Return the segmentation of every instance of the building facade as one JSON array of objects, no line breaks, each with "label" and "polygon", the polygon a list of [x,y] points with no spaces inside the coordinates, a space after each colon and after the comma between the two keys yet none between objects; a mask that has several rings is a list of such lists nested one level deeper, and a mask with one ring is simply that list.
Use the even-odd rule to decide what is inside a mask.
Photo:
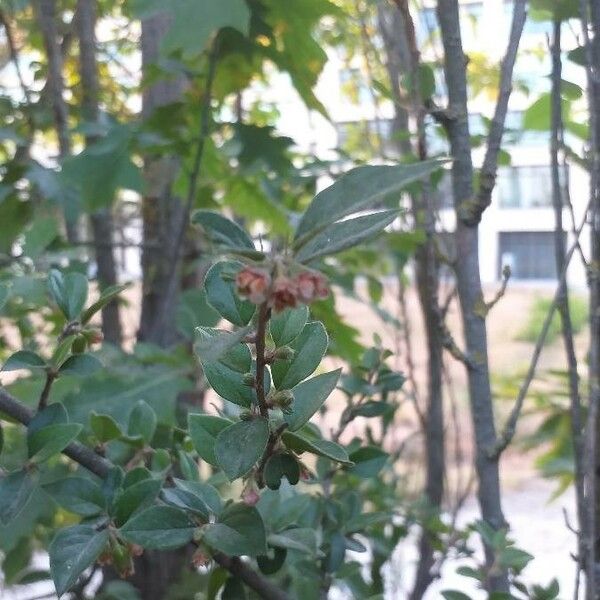
[{"label": "building facade", "polygon": [[[505,264],[511,267],[513,284],[544,285],[557,281],[554,254],[554,224],[550,162],[550,133],[539,125],[533,130],[523,128],[524,120],[530,106],[549,92],[551,67],[548,46],[551,34],[551,23],[534,15],[529,17],[522,38],[515,71],[515,84],[510,103],[503,149],[506,162],[500,168],[491,206],[486,210],[480,228],[480,254],[481,276],[484,283],[498,282]],[[274,97],[286,99],[279,128],[302,146],[327,157],[331,149],[343,146],[357,131],[370,132],[383,137],[383,148],[388,144],[394,110],[391,102],[381,99],[376,102],[366,82],[352,97],[344,93],[344,82],[365,68],[363,62],[345,60],[336,50],[332,50],[317,89],[317,95],[328,111],[331,121],[306,110],[290,89],[284,77],[271,89]],[[466,53],[481,69],[500,62],[505,52],[512,16],[512,2],[504,0],[465,1],[461,2],[461,20],[463,43]],[[563,217],[567,249],[573,242],[572,221],[581,221],[588,199],[588,175],[577,163],[563,166],[561,173],[564,196],[572,202],[573,214],[565,205]],[[423,61],[439,65],[441,53],[435,3],[425,1],[415,14],[417,36]],[[496,98],[484,88],[470,103],[471,136],[484,138],[487,119],[492,117]],[[452,231],[455,223],[447,180],[441,184],[439,218],[442,230]],[[563,79],[575,89],[585,87],[585,73],[572,62],[564,60]],[[568,281],[575,289],[586,286],[585,266],[576,252],[569,269]],[[563,37],[564,52],[577,46],[576,32],[565,26]],[[432,127],[430,150],[444,152],[444,139]],[[436,79],[436,94],[440,105],[444,105],[444,83],[441,71]],[[481,163],[485,150],[484,144],[474,149],[475,166]],[[571,136],[567,141],[581,152],[583,143]],[[590,244],[585,230],[580,238],[584,253]],[[585,111],[585,101],[581,98],[581,111]]]}]

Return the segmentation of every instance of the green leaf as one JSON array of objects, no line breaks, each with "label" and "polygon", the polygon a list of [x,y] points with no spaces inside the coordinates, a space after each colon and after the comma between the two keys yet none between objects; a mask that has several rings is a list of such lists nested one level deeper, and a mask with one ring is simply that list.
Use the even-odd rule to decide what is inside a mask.
[{"label": "green leaf", "polygon": [[36,414],[30,422],[28,426],[28,435],[31,435],[35,432],[40,430],[49,425],[63,424],[68,422],[68,416],[64,406],[60,403],[54,403]]},{"label": "green leaf", "polygon": [[92,431],[100,443],[105,443],[121,437],[122,433],[118,425],[114,419],[108,415],[98,414],[96,412],[92,411],[90,415],[90,426]]},{"label": "green leaf", "polygon": [[128,424],[128,436],[135,438],[139,437],[148,444],[152,441],[157,425],[157,418],[153,409],[144,401],[140,400],[134,406],[130,414]]},{"label": "green leaf", "polygon": [[177,330],[187,339],[193,340],[196,328],[200,326],[211,327],[215,327],[221,319],[220,315],[209,305],[206,299],[206,293],[204,289],[189,289],[182,292],[177,309],[176,316],[176,320]]},{"label": "green leaf", "polygon": [[445,600],[471,600],[471,597],[459,591],[451,590],[441,591],[441,594]]},{"label": "green leaf", "polygon": [[207,522],[209,521],[211,514],[217,516],[221,513],[222,503],[219,494],[215,488],[208,484],[196,481],[185,481],[176,479],[175,482],[176,487],[162,489],[162,499],[169,504],[192,513],[200,517]]},{"label": "green leaf", "polygon": [[250,330],[249,325],[234,332],[222,331],[207,327],[198,327],[196,330],[196,341],[194,345],[194,349],[202,363],[210,363],[220,360],[233,348],[242,342]]},{"label": "green leaf", "polygon": [[350,459],[356,464],[348,470],[349,472],[360,477],[367,478],[375,477],[386,463],[389,457],[387,453],[375,446],[367,446],[358,449],[350,454]]},{"label": "green leaf", "polygon": [[114,502],[114,516],[117,526],[121,526],[128,521],[133,514],[138,512],[153,503],[160,491],[162,486],[162,481],[154,479],[145,479],[131,485],[119,493]]},{"label": "green leaf", "polygon": [[320,408],[335,388],[339,379],[341,373],[341,369],[322,374],[301,383],[293,388],[294,399],[291,408],[291,412],[284,415],[285,420],[288,424],[289,430],[295,431],[301,428]]},{"label": "green leaf", "polygon": [[36,463],[40,463],[59,453],[73,441],[82,430],[82,426],[74,423],[63,423],[46,426],[32,433],[28,432],[28,455],[31,461]]},{"label": "green leaf", "polygon": [[265,465],[264,472],[264,477],[266,485],[273,490],[279,489],[281,483],[281,479],[285,476],[291,485],[297,485],[300,475],[300,468],[298,462],[294,456],[288,453],[278,453],[270,456]]},{"label": "green leaf", "polygon": [[85,376],[89,376],[103,368],[101,361],[93,355],[88,353],[71,355],[62,365],[59,370],[59,375]]},{"label": "green leaf", "polygon": [[[213,265],[207,273],[204,282],[208,303],[224,318],[236,325],[243,327],[249,323],[256,310],[256,306],[248,301],[243,300],[237,295],[234,282],[235,276],[242,266],[240,262],[228,261],[222,261]],[[228,278],[223,278],[225,273]]]},{"label": "green leaf", "polygon": [[201,458],[213,466],[219,466],[215,455],[214,448],[217,436],[220,432],[233,424],[230,420],[216,416],[204,414],[188,414],[188,421],[189,433],[196,451]]},{"label": "green leaf", "polygon": [[308,528],[295,528],[288,529],[279,533],[269,535],[267,541],[270,546],[300,551],[313,557],[317,556],[317,542],[315,530]]},{"label": "green leaf", "polygon": [[82,315],[81,321],[83,325],[87,324],[92,318],[96,314],[112,301],[117,298],[119,294],[129,287],[128,283],[121,285],[116,285],[108,287],[103,291],[97,301],[87,308]]},{"label": "green leaf", "polygon": [[218,522],[205,527],[203,540],[213,548],[230,556],[240,556],[244,555],[253,556],[261,555],[266,553],[266,536],[264,524],[259,512],[254,508],[239,503],[229,505],[224,509]]},{"label": "green leaf", "polygon": [[245,34],[248,32],[250,14],[247,4],[242,0],[222,0],[216,3],[211,0],[173,0],[167,4],[159,0],[138,0],[135,4],[135,11],[138,16],[145,16],[158,12],[168,11],[172,16],[172,24],[162,41],[162,51],[169,54],[180,50],[185,59],[195,58],[205,49],[214,33],[225,27],[232,27]]},{"label": "green leaf", "polygon": [[[240,406],[250,407],[255,398],[255,391],[244,382],[244,375],[252,370],[252,358],[248,345],[238,343],[225,352],[218,361],[201,361],[205,376],[212,387],[220,396]],[[213,331],[217,335],[220,331],[205,328],[204,334],[210,339]]]},{"label": "green leaf", "polygon": [[17,517],[22,510],[26,505],[35,487],[35,482],[32,476],[25,470],[19,470],[0,477],[0,523],[5,525]]},{"label": "green leaf", "polygon": [[333,223],[351,214],[377,205],[390,198],[399,197],[401,191],[414,182],[427,179],[430,175],[441,168],[445,164],[437,159],[418,163],[394,166],[360,166],[343,175],[331,186],[317,194],[300,221],[295,237],[296,250],[309,239]]},{"label": "green leaf", "polygon": [[550,127],[551,101],[551,97],[549,93],[544,93],[525,111],[523,121],[523,129],[527,130],[544,131],[548,131]]},{"label": "green leaf", "polygon": [[104,207],[108,207],[113,203],[118,189],[122,188],[142,192],[143,186],[140,168],[131,160],[132,127],[123,125],[116,125],[111,127],[106,135],[77,155],[69,157],[63,161],[60,177],[79,194],[87,210],[93,212]]},{"label": "green leaf", "polygon": [[47,365],[43,358],[34,352],[25,350],[21,350],[11,355],[2,367],[2,371],[10,371],[22,369],[26,369],[30,370],[35,369],[46,368]]},{"label": "green leaf", "polygon": [[322,257],[331,255],[356,246],[380,233],[398,217],[398,210],[388,210],[343,221],[330,225],[312,238],[300,248],[295,257],[299,263],[308,263]]},{"label": "green leaf", "polygon": [[212,388],[223,398],[239,406],[250,408],[255,396],[254,390],[249,386],[245,384],[243,379],[244,373],[233,370],[221,362],[216,362],[203,365],[204,374]]},{"label": "green leaf", "polygon": [[82,477],[70,476],[63,479],[43,486],[43,488],[59,505],[73,513],[83,516],[93,516],[102,512],[105,508],[105,499],[100,486],[90,479]]},{"label": "green leaf", "polygon": [[346,534],[350,534],[364,531],[370,528],[370,527],[390,522],[391,518],[391,514],[388,512],[378,511],[380,512],[361,513],[344,522],[344,531]]},{"label": "green leaf", "polygon": [[306,304],[294,309],[289,308],[278,314],[274,314],[270,321],[270,332],[276,347],[285,346],[294,340],[302,331],[307,321],[308,315],[308,308]]},{"label": "green leaf", "polygon": [[64,274],[56,269],[52,269],[48,276],[48,288],[51,296],[66,318],[70,321],[77,319],[82,311],[87,299],[88,291],[88,282],[86,277],[80,273],[72,272]]},{"label": "green leaf", "polygon": [[94,563],[107,544],[109,539],[108,530],[97,531],[89,525],[78,525],[58,531],[49,548],[50,568],[51,575],[55,585],[58,597],[60,596],[72,587],[84,571]]},{"label": "green leaf", "polygon": [[218,434],[214,448],[215,456],[219,465],[231,481],[248,473],[264,453],[269,437],[269,426],[267,420],[261,417],[246,421],[240,421],[224,429]]},{"label": "green leaf", "polygon": [[8,285],[0,283],[0,311],[3,311],[2,310],[7,303],[10,295],[10,289]]},{"label": "green leaf", "polygon": [[386,413],[390,409],[390,405],[385,402],[379,401],[369,401],[361,404],[352,409],[352,415],[359,416],[369,418],[381,416]]},{"label": "green leaf", "polygon": [[128,541],[148,549],[166,550],[180,547],[185,545],[192,540],[196,526],[183,510],[170,506],[153,506],[136,515],[125,524],[120,530],[121,535]]},{"label": "green leaf", "polygon": [[218,515],[222,509],[222,500],[217,490],[211,485],[206,483],[193,481],[186,481],[175,478],[174,483],[178,488],[195,496],[203,502],[209,509],[211,513]]},{"label": "green leaf", "polygon": [[287,448],[297,453],[307,452],[328,458],[341,463],[350,465],[352,464],[345,449],[334,442],[318,439],[309,439],[295,432],[285,431],[282,435],[282,439]]},{"label": "green leaf", "polygon": [[44,214],[41,210],[40,213],[35,215],[32,223],[24,234],[23,255],[36,260],[59,234],[59,228],[57,219],[50,214]]},{"label": "green leaf", "polygon": [[328,343],[327,331],[321,322],[311,322],[306,324],[301,333],[289,346],[295,351],[292,360],[275,360],[271,370],[274,384],[277,389],[290,389],[307,377],[318,367],[327,349]]},{"label": "green leaf", "polygon": [[248,234],[236,223],[215,212],[203,210],[200,210],[195,212],[191,219],[193,224],[198,225],[202,228],[211,243],[220,248],[234,253],[256,258],[265,256],[256,250],[252,241]]}]

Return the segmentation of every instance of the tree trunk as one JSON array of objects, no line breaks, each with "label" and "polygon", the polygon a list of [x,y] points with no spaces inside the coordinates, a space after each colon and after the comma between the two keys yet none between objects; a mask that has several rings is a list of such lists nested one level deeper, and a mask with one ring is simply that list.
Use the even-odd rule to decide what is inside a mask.
[{"label": "tree trunk", "polygon": [[[475,438],[475,458],[478,481],[478,498],[483,519],[495,530],[505,528],[507,524],[502,510],[498,460],[490,456],[489,452],[497,443],[492,400],[487,348],[487,333],[485,319],[480,310],[483,300],[479,266],[478,224],[467,224],[468,206],[474,201],[473,170],[470,141],[466,71],[466,58],[463,51],[457,0],[438,0],[437,11],[444,48],[444,66],[448,95],[448,106],[444,119],[450,142],[452,159],[452,186],[457,223],[455,235],[456,249],[456,272],[457,290],[461,308],[466,351],[471,363],[468,368],[468,385]],[[506,572],[491,576],[488,585],[490,591],[508,592],[508,580]],[[488,567],[494,563],[493,548],[485,547]]]},{"label": "tree trunk", "polygon": [[[79,14],[76,24],[79,41],[80,63],[80,71],[82,90],[82,111],[84,119],[90,122],[97,122],[99,112],[99,92],[98,71],[96,57],[96,39],[95,32],[97,8],[95,0],[79,0]],[[97,267],[97,277],[100,288],[115,285],[117,281],[116,266],[111,242],[113,241],[114,225],[110,209],[105,209],[90,216]],[[118,346],[122,343],[122,333],[118,303],[112,302],[102,309],[102,330],[105,340]],[[93,143],[94,137],[89,135],[86,139],[86,144]]]},{"label": "tree trunk", "polygon": [[[63,63],[63,58],[56,25],[56,0],[36,0],[34,6],[35,11],[42,35],[48,63],[48,72],[46,86],[53,114],[55,128],[58,140],[59,156],[62,159],[70,155],[71,149],[70,137],[68,130],[68,108],[64,96]],[[73,244],[80,240],[77,222],[65,215],[65,225],[68,241]]]},{"label": "tree trunk", "polygon": [[[551,121],[551,148],[552,198],[555,217],[555,258],[557,275],[560,277],[565,267],[566,259],[565,236],[563,224],[563,212],[566,198],[563,197],[559,156],[563,142],[563,122],[561,92],[562,74],[561,39],[562,23],[559,19],[553,23],[553,31],[551,53],[552,60]],[[568,284],[566,278],[561,278],[557,296],[557,307],[561,320],[561,332],[566,356],[571,417],[571,427],[574,451],[576,505],[578,526],[582,528],[585,524],[583,498],[582,462],[583,452],[581,401],[579,387],[578,364],[575,350],[573,329],[571,320]],[[579,541],[578,558],[581,564],[584,554],[580,537]]]},{"label": "tree trunk", "polygon": [[[145,175],[147,192],[142,205],[144,248],[142,254],[143,286],[142,311],[138,339],[165,347],[176,341],[175,312],[179,291],[179,281],[172,285],[172,270],[177,267],[177,240],[185,214],[185,208],[180,198],[173,194],[172,185],[179,168],[179,161],[174,157],[147,158],[145,162]],[[171,23],[167,14],[162,13],[142,20],[142,67],[144,72],[157,61],[161,41]],[[175,79],[162,80],[145,89],[143,95],[143,117],[148,119],[156,108],[181,100],[185,82],[180,76]]]},{"label": "tree trunk", "polygon": [[[438,292],[439,288],[439,267],[436,255],[434,210],[430,186],[425,186],[421,196],[411,195],[411,207],[415,227],[423,228],[426,235],[425,243],[415,253],[414,264],[417,290],[425,327],[427,354],[427,408],[425,419],[426,482],[425,495],[430,506],[439,512],[444,494],[445,454],[442,371],[443,349],[441,335]],[[409,154],[413,151],[407,134],[409,130],[409,115],[403,105],[400,89],[400,74],[409,75],[414,83],[417,79],[419,68],[419,57],[412,18],[406,0],[397,0],[398,10],[391,10],[379,4],[379,25],[386,50],[387,59],[386,63],[394,101],[393,137],[397,142],[401,154]],[[434,550],[430,533],[423,529],[419,543],[419,561],[414,585],[410,598],[416,600],[421,599],[433,580]],[[421,161],[427,158],[423,118],[424,110],[418,87],[413,84],[411,92],[411,103],[413,116],[417,124],[417,153]]]},{"label": "tree trunk", "polygon": [[589,217],[591,240],[591,254],[588,272],[590,295],[589,309],[590,317],[589,388],[589,404],[586,437],[586,504],[588,511],[584,532],[585,536],[586,566],[586,600],[597,600],[600,596],[599,574],[600,540],[598,524],[600,520],[600,446],[597,441],[600,437],[600,242],[600,4],[595,0],[581,0],[581,14],[584,32],[584,44],[586,48],[586,64],[590,121],[590,208]]}]

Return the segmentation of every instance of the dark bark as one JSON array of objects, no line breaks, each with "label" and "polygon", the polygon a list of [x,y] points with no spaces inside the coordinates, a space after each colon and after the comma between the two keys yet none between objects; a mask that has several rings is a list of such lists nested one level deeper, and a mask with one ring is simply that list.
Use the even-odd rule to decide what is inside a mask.
[{"label": "dark bark", "polygon": [[[414,261],[416,284],[425,327],[427,351],[427,408],[424,427],[426,459],[426,472],[425,495],[430,506],[435,510],[440,510],[444,492],[445,464],[445,449],[442,372],[442,358],[443,351],[438,292],[439,288],[439,267],[436,252],[435,233],[435,214],[430,187],[425,184],[422,195],[411,195],[411,208],[415,226],[424,229],[426,241],[416,252]],[[411,112],[417,127],[417,153],[421,161],[427,159],[424,122],[424,108],[418,85],[420,56],[418,51],[413,21],[406,0],[396,0],[397,10],[386,9],[381,4],[379,8],[379,23],[387,53],[387,67],[394,99],[395,113],[393,134],[402,155],[412,151],[408,140],[409,120],[407,112],[403,105],[400,90],[400,77],[402,73],[409,75],[413,83],[410,93]],[[409,598],[416,600],[422,598],[433,579],[434,549],[430,533],[424,529],[419,540],[419,559],[414,586]]]},{"label": "dark bark", "polygon": [[[79,0],[78,6],[79,12],[76,26],[79,43],[80,72],[82,92],[82,113],[85,120],[91,122],[97,121],[99,114],[99,92],[98,69],[96,57],[96,37],[95,32],[97,8],[95,0]],[[90,219],[93,236],[95,242],[94,246],[97,268],[97,277],[100,289],[117,284],[117,274],[113,249],[107,242],[112,242],[114,231],[114,224],[110,210],[106,208],[93,214]],[[105,340],[116,345],[120,345],[122,341],[122,331],[119,312],[119,306],[117,302],[111,302],[102,309],[102,330]],[[89,135],[86,139],[86,144],[93,143],[94,138]]]},{"label": "dark bark", "polygon": [[501,65],[500,80],[498,97],[488,136],[486,153],[480,173],[477,199],[469,213],[465,217],[471,225],[479,223],[484,212],[491,202],[493,192],[496,182],[499,155],[512,87],[514,66],[527,15],[526,9],[528,0],[515,0],[511,28],[507,50]]},{"label": "dark bark", "polygon": [[[448,94],[447,118],[445,124],[450,142],[452,159],[452,186],[457,223],[455,235],[457,260],[455,269],[458,295],[461,307],[466,352],[471,361],[468,371],[468,385],[475,438],[475,458],[478,481],[478,496],[482,517],[492,528],[498,530],[507,526],[502,509],[498,461],[488,455],[488,449],[496,445],[497,437],[494,418],[487,350],[487,333],[485,319],[478,308],[483,304],[483,297],[479,267],[479,251],[478,228],[470,221],[468,207],[474,202],[473,170],[468,119],[468,102],[466,72],[466,58],[463,51],[457,0],[438,0],[437,12],[445,54],[444,59],[444,68]],[[508,592],[508,580],[506,572],[490,576],[488,586],[491,591]],[[494,561],[493,549],[486,546],[486,563],[491,567]]]},{"label": "dark bark", "polygon": [[[584,524],[584,495],[582,472],[583,442],[582,433],[582,415],[579,385],[578,364],[574,343],[574,336],[570,308],[568,282],[561,275],[566,266],[565,233],[563,223],[563,209],[565,204],[563,194],[563,183],[561,179],[561,168],[559,156],[563,143],[563,122],[561,92],[562,74],[561,40],[562,22],[557,20],[553,25],[553,31],[551,53],[552,58],[551,123],[551,148],[552,198],[555,217],[555,258],[557,273],[560,276],[556,299],[557,308],[561,321],[561,333],[567,361],[568,384],[571,416],[571,424],[574,452],[575,484],[577,519],[580,529]],[[582,562],[584,554],[579,536],[578,560]]]},{"label": "dark bark", "polygon": [[[142,308],[139,333],[140,340],[168,346],[178,340],[174,323],[180,283],[178,273],[172,278],[178,262],[176,249],[178,237],[185,219],[185,207],[181,199],[172,192],[172,185],[179,168],[178,158],[166,156],[160,158],[148,157],[145,162],[146,195],[142,202],[144,248],[142,254],[143,286]],[[169,15],[162,13],[142,20],[142,68],[145,73],[158,60],[160,43],[170,24]],[[145,119],[149,118],[155,109],[181,100],[185,84],[184,78],[178,77],[174,79],[163,79],[144,89],[142,114]],[[157,243],[158,248],[149,244]]]},{"label": "dark bark", "polygon": [[591,254],[588,269],[590,328],[589,377],[589,403],[586,423],[584,476],[586,496],[585,500],[586,512],[585,526],[583,531],[584,541],[586,580],[586,600],[597,600],[600,596],[600,585],[598,585],[598,558],[600,554],[600,538],[598,534],[598,523],[600,519],[600,446],[597,441],[600,434],[600,235],[600,4],[595,0],[580,0],[580,10],[583,34],[583,43],[585,48],[590,130],[589,150],[590,184],[590,205],[588,215],[591,238]]},{"label": "dark bark", "polygon": [[[42,35],[48,64],[47,87],[48,95],[52,109],[55,127],[58,139],[59,155],[61,159],[67,157],[71,151],[71,144],[68,129],[68,107],[64,97],[63,62],[63,57],[56,27],[56,0],[36,0],[34,7]],[[77,242],[79,238],[77,223],[66,219],[65,223],[68,241],[72,243]]]}]

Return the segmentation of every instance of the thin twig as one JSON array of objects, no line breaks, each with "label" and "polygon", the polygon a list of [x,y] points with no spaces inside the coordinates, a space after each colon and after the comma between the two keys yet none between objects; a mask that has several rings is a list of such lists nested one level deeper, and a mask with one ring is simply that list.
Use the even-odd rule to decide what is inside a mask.
[{"label": "thin twig", "polygon": [[507,49],[501,65],[499,93],[487,140],[487,148],[480,174],[480,182],[476,201],[463,220],[467,225],[473,226],[478,224],[484,211],[491,203],[492,193],[495,186],[498,166],[498,158],[504,133],[509,101],[512,91],[513,73],[519,46],[527,16],[527,0],[515,0],[510,34]]},{"label": "thin twig", "polygon": [[[518,420],[531,383],[534,377],[539,359],[560,297],[562,287],[566,278],[569,265],[577,247],[577,241],[587,221],[585,215],[576,233],[576,240],[571,246],[565,258],[564,266],[559,278],[557,289],[537,341],[526,376],[521,386],[514,406],[495,446],[487,450],[488,458],[497,459],[508,446],[514,437]],[[584,214],[587,215],[591,202],[590,200]]]},{"label": "thin twig", "polygon": [[266,356],[265,355],[266,330],[270,312],[269,304],[265,301],[259,308],[256,334],[255,338],[256,356],[256,370],[255,385],[257,400],[259,411],[262,417],[268,418],[268,407],[266,401],[264,381],[265,377]]},{"label": "thin twig", "polygon": [[[30,91],[25,82],[21,68],[19,58],[19,53],[17,49],[9,22],[3,10],[0,10],[0,22],[4,27],[6,34],[10,57],[14,65],[18,80],[24,97],[29,108],[31,108],[33,104],[31,97]],[[30,113],[27,110],[26,115],[27,122],[32,136],[35,132],[35,124]]]},{"label": "thin twig", "polygon": [[189,179],[188,191],[183,212],[176,235],[172,253],[172,261],[170,274],[167,283],[167,289],[163,296],[163,305],[157,316],[154,326],[155,330],[160,330],[166,317],[169,313],[167,309],[175,292],[179,271],[179,264],[183,256],[183,250],[185,235],[196,195],[201,172],[202,160],[206,144],[210,131],[210,110],[212,98],[212,93],[218,59],[218,42],[216,38],[212,44],[208,58],[208,69],[202,105],[200,111],[198,137],[192,168]]},{"label": "thin twig", "polygon": [[50,392],[53,384],[57,377],[57,373],[52,369],[48,369],[46,373],[46,377],[45,384],[40,395],[38,403],[38,411],[44,410],[47,406]]}]

